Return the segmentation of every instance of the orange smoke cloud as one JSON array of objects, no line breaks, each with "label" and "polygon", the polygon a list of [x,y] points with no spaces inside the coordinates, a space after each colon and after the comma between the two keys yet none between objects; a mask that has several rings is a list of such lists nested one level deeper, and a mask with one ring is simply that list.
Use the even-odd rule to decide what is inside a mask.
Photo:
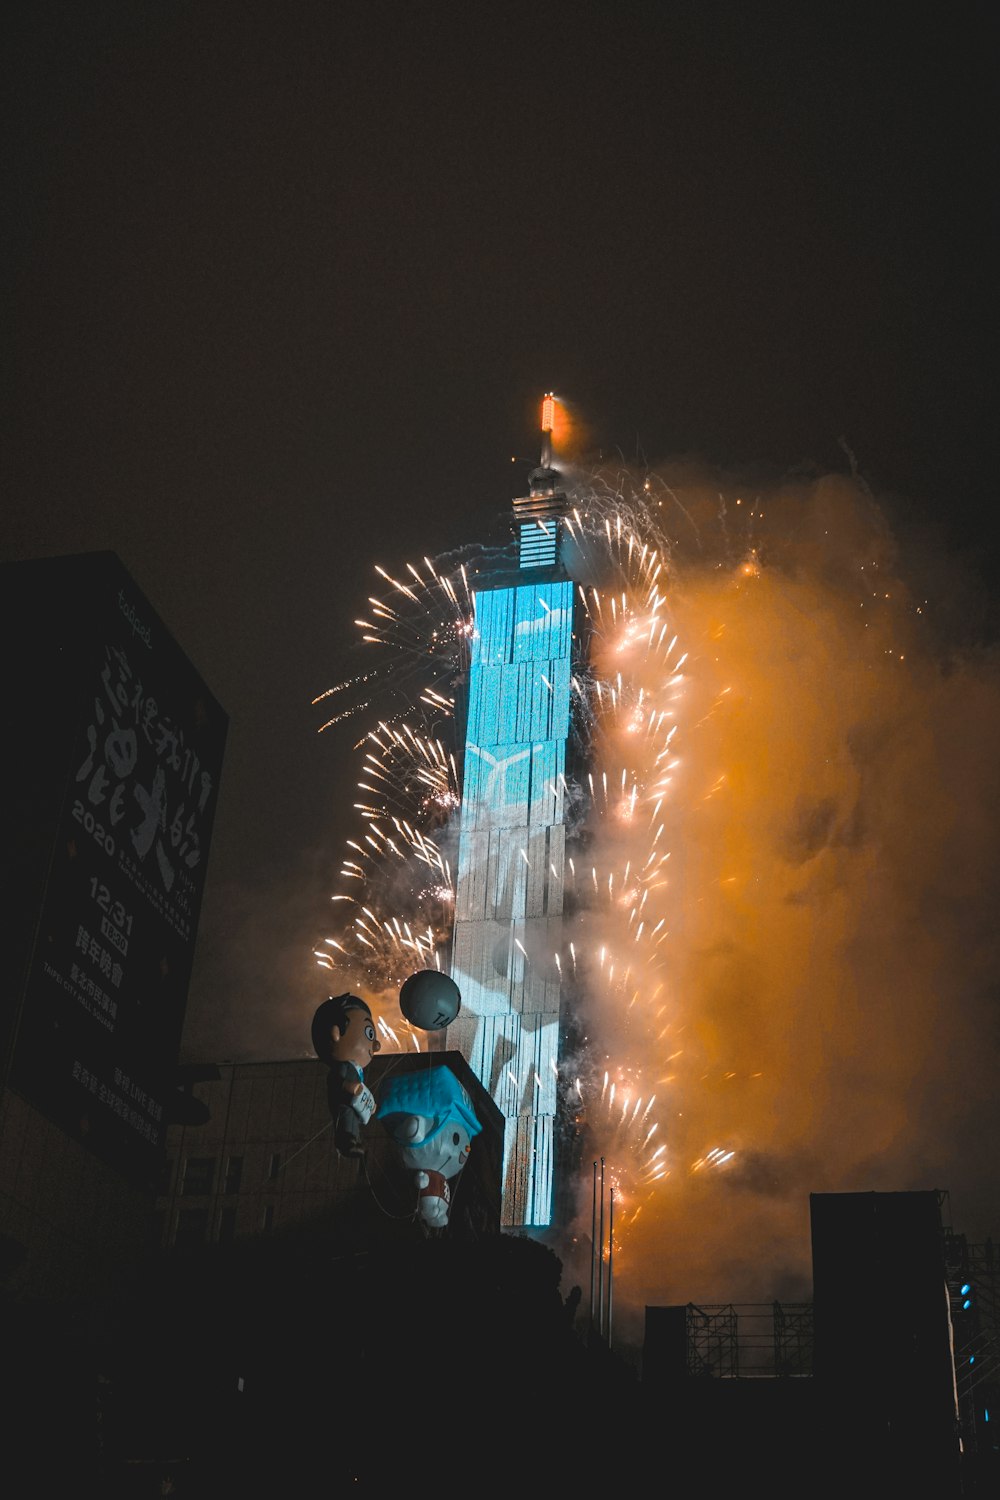
[{"label": "orange smoke cloud", "polygon": [[[640,951],[626,901],[590,902],[579,939],[632,966],[615,988],[591,984],[587,1016],[595,1049],[620,1088],[655,1100],[667,1175],[644,1183],[623,1141],[594,1110],[587,1119],[616,1190],[615,1301],[623,1328],[648,1304],[810,1299],[809,1192],[947,1189],[962,1227],[984,1238],[996,1189],[996,990],[1000,967],[996,929],[1000,669],[988,650],[956,656],[934,633],[934,610],[910,593],[896,544],[867,492],[844,478],[789,486],[736,504],[704,478],[657,476],[644,492],[665,533],[677,537],[662,588],[665,617],[686,660],[668,694],[661,663],[611,629],[601,634],[594,657],[597,675],[675,719],[665,792],[663,736],[640,735],[624,711],[605,719],[596,743],[608,784],[636,784],[635,815],[596,818],[588,857],[600,873],[646,862],[651,831],[642,804],[657,793],[669,858],[642,911],[645,933],[662,921],[663,941]],[[580,1220],[589,1232],[592,1182],[581,1186]]]}]

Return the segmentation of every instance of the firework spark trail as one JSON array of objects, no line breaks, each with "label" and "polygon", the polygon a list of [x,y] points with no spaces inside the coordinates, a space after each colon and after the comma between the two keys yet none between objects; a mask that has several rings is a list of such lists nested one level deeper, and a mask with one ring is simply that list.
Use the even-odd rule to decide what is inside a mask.
[{"label": "firework spark trail", "polygon": [[572,1061],[583,1077],[576,1082],[591,1144],[613,1170],[623,1232],[644,1188],[668,1178],[672,1162],[661,1136],[653,1089],[643,1104],[647,1071],[642,1058],[662,1021],[666,966],[667,919],[655,909],[671,853],[666,836],[666,811],[677,761],[673,746],[682,709],[684,652],[668,612],[669,545],[645,493],[593,482],[574,488],[575,505],[565,525],[575,552],[571,566],[588,581],[579,585],[580,607],[590,629],[589,665],[576,682],[578,732],[587,749],[585,832],[596,860],[571,859],[569,892],[587,916],[586,933],[599,929],[599,941],[580,938],[576,968],[586,995],[602,997],[593,1009],[587,1056]]},{"label": "firework spark trail", "polygon": [[[581,1044],[562,1060],[562,1077],[616,1183],[616,1303],[619,1319],[647,1302],[809,1300],[809,1192],[950,1188],[978,1182],[957,1144],[995,1126],[994,1051],[976,1031],[980,1001],[1000,978],[995,922],[1000,686],[992,657],[941,660],[923,605],[904,585],[894,543],[868,492],[844,477],[780,485],[768,494],[720,493],[719,479],[678,468],[667,477],[623,471],[573,474],[565,553],[593,644],[573,679],[573,714],[587,772],[564,786],[568,811],[567,887],[575,902],[553,964],[581,1004]],[[397,589],[409,609],[406,637],[394,617],[380,622],[389,656],[404,639],[399,678],[380,666],[378,682],[412,692],[406,714],[370,711],[378,741],[366,742],[365,802],[379,827],[348,853],[351,923],[339,958],[371,968],[372,984],[435,953],[451,921],[446,900],[430,922],[417,914],[454,850],[452,821],[425,822],[437,794],[457,801],[456,749],[440,725],[431,733],[412,712],[424,689],[414,662],[433,669],[445,658],[418,644],[421,612]],[[470,620],[459,588],[449,670],[460,677]],[[589,1179],[582,1175],[581,1225],[590,1225]],[[454,697],[442,672],[434,690]]]},{"label": "firework spark trail", "polygon": [[[472,547],[446,560],[424,558],[421,568],[407,564],[405,577],[396,577],[377,564],[375,570],[389,592],[369,598],[366,616],[357,620],[361,645],[372,657],[374,665],[319,695],[314,703],[322,706],[335,694],[345,706],[320,726],[320,733],[347,717],[374,723],[354,746],[363,753],[355,811],[363,822],[359,834],[346,842],[334,912],[347,914],[335,933],[314,948],[315,961],[345,985],[361,988],[372,999],[397,993],[400,982],[415,969],[438,965],[440,947],[450,937],[454,903],[453,820],[461,801],[453,724],[468,663],[473,610],[470,580],[482,552]],[[420,1036],[403,1020],[398,1033],[383,1023],[383,1045],[397,1050],[420,1046]]]},{"label": "firework spark trail", "polygon": [[408,563],[407,578],[395,578],[377,563],[374,571],[389,588],[387,594],[368,596],[368,616],[354,620],[360,634],[358,646],[375,648],[374,664],[325,690],[313,700],[313,706],[324,704],[334,696],[344,705],[319,727],[319,733],[346,719],[380,713],[393,723],[401,714],[410,717],[421,703],[429,720],[453,717],[455,709],[454,680],[468,659],[468,641],[473,616],[472,590],[474,577],[487,555],[480,546],[471,546],[447,558],[423,559],[422,569]]},{"label": "firework spark trail", "polygon": [[[647,902],[663,882],[668,859],[663,812],[675,765],[671,749],[683,679],[684,654],[666,616],[667,545],[645,493],[634,497],[592,485],[565,525],[591,583],[580,587],[581,607],[598,647],[576,684],[576,725],[600,774],[589,774],[586,789],[572,788],[577,806],[589,806],[588,824],[621,823],[645,831],[646,847],[621,869],[609,861],[582,874],[594,884],[583,900],[597,900],[622,919],[596,960],[586,957],[584,980],[611,997],[633,986],[627,1009],[636,1030],[646,1025],[647,994],[655,1001],[661,994],[666,920],[647,917]],[[347,929],[316,950],[317,961],[330,969],[354,966],[370,987],[388,990],[416,966],[432,963],[449,933],[453,896],[450,862],[433,835],[460,806],[455,750],[401,722],[381,722],[368,735],[360,789],[367,799],[354,805],[366,824],[361,839],[350,839],[341,874],[348,888],[335,896],[352,909]],[[370,675],[391,678],[393,662],[407,674],[413,658],[446,657],[453,677],[465,669],[472,611],[468,573],[463,568],[451,579],[427,558],[422,571],[409,567],[409,581],[375,569],[393,591],[387,600],[372,597],[367,617],[357,622],[366,644],[385,647],[389,664]],[[610,1135],[623,1158],[622,1181],[650,1182],[670,1173],[650,1098],[643,1111],[615,1120]],[[445,626],[424,597],[432,584],[458,613]],[[400,868],[415,876],[420,862],[428,868],[403,891],[403,912],[386,916],[400,893]],[[580,1074],[591,1078],[607,1059],[591,1056]],[[609,783],[609,756],[630,752]],[[662,1032],[662,1000],[651,1011]],[[627,1090],[624,1074],[610,1088]],[[563,954],[551,955],[560,971]]]},{"label": "firework spark trail", "polygon": [[[679,827],[678,792],[691,810],[702,809],[728,786],[730,773],[724,765],[700,790],[681,758],[685,735],[704,728],[723,707],[732,688],[718,679],[719,646],[725,625],[713,622],[708,634],[710,655],[689,666],[682,622],[691,605],[658,512],[676,493],[656,477],[617,473],[584,487],[568,528],[581,553],[576,565],[602,581],[579,591],[593,634],[589,671],[579,690],[590,762],[588,830],[594,859],[577,890],[591,943],[580,951],[591,1003],[591,1069],[608,1064],[597,1107],[587,1113],[596,1150],[614,1166],[621,1241],[627,1247],[629,1226],[660,1199],[677,1201],[677,1174],[730,1167],[737,1150],[707,1145],[701,1132],[719,1133],[719,1100],[699,1111],[697,1101],[720,1086],[760,1080],[761,1069],[722,1068],[702,1035],[687,1035],[698,1007],[683,980],[684,948],[671,935],[696,900],[674,863],[672,884],[669,864]],[[746,507],[744,536],[734,539],[722,496],[718,498],[718,548],[706,576],[723,594],[761,575],[753,531],[763,512],[758,504]],[[626,1129],[636,1118],[614,1112],[616,1089],[666,1088],[670,1103],[670,1138],[638,1138]],[[755,1147],[734,1111],[726,1111],[742,1144]],[[705,531],[685,508],[684,516],[703,552]],[[707,765],[697,760],[694,770],[703,781]],[[723,874],[719,890],[735,879]]]},{"label": "firework spark trail", "polygon": [[[907,587],[897,545],[866,488],[839,477],[778,486],[768,495],[721,497],[711,476],[673,475],[668,486],[620,473],[593,487],[617,516],[647,495],[672,538],[663,590],[677,664],[676,732],[662,756],[657,848],[670,853],[642,910],[643,935],[661,922],[657,955],[632,950],[628,978],[608,997],[589,992],[590,1036],[637,1095],[655,1094],[667,1174],[647,1189],[626,1171],[616,1181],[617,1302],[620,1318],[652,1301],[809,1300],[808,1194],[812,1192],[962,1188],[986,1235],[984,1188],[972,1161],[996,1132],[995,1019],[987,1000],[1000,978],[997,937],[989,914],[997,894],[997,853],[986,830],[997,827],[1000,682],[994,653],[945,649],[930,629],[924,602]],[[630,650],[618,590],[593,611],[602,625],[586,696],[599,710],[591,733],[594,835],[587,851],[588,920],[576,931],[581,966],[619,977],[637,919],[607,896],[623,886],[610,872],[641,869],[651,847],[651,827],[637,816],[654,790],[653,760],[640,754],[648,695],[664,694],[637,653],[629,670],[616,665]],[[579,1224],[588,1223],[591,1202],[583,1184]],[[626,809],[622,788],[640,789]]]}]

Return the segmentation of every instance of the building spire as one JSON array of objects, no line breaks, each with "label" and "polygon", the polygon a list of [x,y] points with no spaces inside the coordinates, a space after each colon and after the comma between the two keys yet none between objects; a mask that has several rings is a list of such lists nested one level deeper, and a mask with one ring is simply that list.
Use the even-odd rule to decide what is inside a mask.
[{"label": "building spire", "polygon": [[541,426],[542,444],[540,465],[529,474],[529,495],[515,499],[513,503],[515,524],[519,541],[519,566],[523,568],[555,565],[558,555],[559,520],[567,511],[566,495],[559,489],[560,475],[552,466],[552,432],[554,424],[556,399],[553,392],[547,392],[542,403]]},{"label": "building spire", "polygon": [[541,456],[541,468],[550,469],[552,461],[551,438],[554,422],[554,416],[555,402],[554,393],[548,391],[543,400],[541,422],[542,441]]}]

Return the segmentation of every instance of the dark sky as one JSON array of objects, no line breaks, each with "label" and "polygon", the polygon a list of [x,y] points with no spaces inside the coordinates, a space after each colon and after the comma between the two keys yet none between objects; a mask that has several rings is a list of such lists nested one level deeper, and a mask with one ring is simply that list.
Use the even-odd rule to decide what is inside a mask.
[{"label": "dark sky", "polygon": [[325,989],[310,952],[324,929],[356,780],[350,730],[320,735],[312,699],[349,671],[356,617],[378,581],[373,570],[505,537],[505,516],[538,452],[537,401],[551,387],[566,399],[593,452],[651,465],[689,456],[721,474],[807,476],[858,468],[895,528],[961,566],[968,631],[990,628],[983,591],[996,566],[992,285],[995,93],[986,6],[672,3],[541,5],[185,3],[181,0],[13,1],[3,19],[5,320],[2,557],[12,559],[109,548],[117,552],[230,715],[230,731],[184,1049],[190,1058],[309,1055],[306,1020]]}]

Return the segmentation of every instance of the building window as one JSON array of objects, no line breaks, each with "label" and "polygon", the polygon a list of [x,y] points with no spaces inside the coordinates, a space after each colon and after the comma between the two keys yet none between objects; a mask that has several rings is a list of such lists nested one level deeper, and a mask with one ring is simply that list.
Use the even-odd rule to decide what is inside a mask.
[{"label": "building window", "polygon": [[244,1161],[243,1156],[230,1156],[227,1160],[223,1190],[225,1194],[234,1194],[240,1191]]},{"label": "building window", "polygon": [[208,1211],[204,1208],[179,1209],[174,1240],[175,1248],[193,1248],[203,1245],[206,1239],[208,1224]]},{"label": "building window", "polygon": [[274,1218],[274,1206],[269,1204],[264,1209],[262,1227],[265,1232],[272,1230]]},{"label": "building window", "polygon": [[218,1236],[219,1243],[231,1243],[235,1237],[236,1217],[236,1206],[224,1206],[221,1211],[219,1219]]},{"label": "building window", "polygon": [[185,1164],[182,1191],[182,1196],[205,1195],[212,1192],[214,1180],[215,1158],[187,1158]]},{"label": "building window", "polygon": [[281,1153],[274,1153],[271,1157],[269,1175],[271,1179],[275,1179],[279,1175],[281,1168]]}]

